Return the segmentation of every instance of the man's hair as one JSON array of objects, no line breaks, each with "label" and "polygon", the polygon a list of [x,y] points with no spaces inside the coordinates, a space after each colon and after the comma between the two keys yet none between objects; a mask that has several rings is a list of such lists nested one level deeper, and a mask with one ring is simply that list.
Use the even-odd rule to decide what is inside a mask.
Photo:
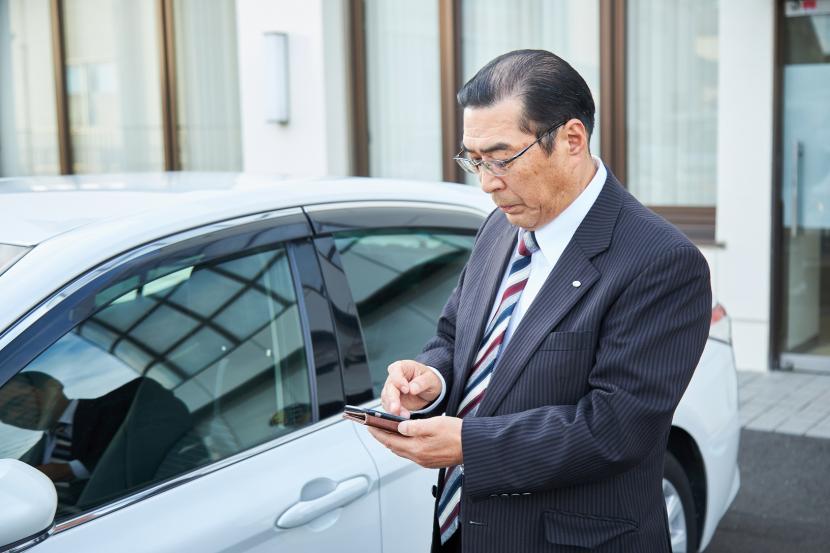
[{"label": "man's hair", "polygon": [[[594,125],[595,105],[590,91],[582,76],[565,61],[551,52],[540,50],[517,50],[500,55],[481,68],[458,92],[457,99],[460,107],[488,107],[508,98],[515,97],[522,101],[523,111],[519,124],[522,131],[540,136],[554,126],[575,118],[582,122],[590,138]],[[539,142],[547,155],[553,151],[553,138],[549,135]]]},{"label": "man's hair", "polygon": [[15,375],[11,380],[27,385],[34,388],[43,390],[52,384],[56,384],[62,387],[62,383],[50,375],[37,371],[24,371]]}]

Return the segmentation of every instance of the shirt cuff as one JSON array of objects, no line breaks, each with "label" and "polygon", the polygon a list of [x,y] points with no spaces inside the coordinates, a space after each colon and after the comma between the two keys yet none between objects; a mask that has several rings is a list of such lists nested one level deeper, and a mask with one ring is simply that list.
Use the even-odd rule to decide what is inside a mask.
[{"label": "shirt cuff", "polygon": [[428,413],[431,411],[442,402],[445,396],[446,390],[446,385],[445,380],[441,373],[436,369],[434,367],[428,366],[438,377],[441,383],[441,391],[439,396],[431,404],[420,410],[412,411],[411,414],[421,414]]},{"label": "shirt cuff", "polygon": [[68,462],[70,468],[76,479],[81,480],[85,480],[89,478],[90,474],[84,465],[79,460],[75,459]]}]

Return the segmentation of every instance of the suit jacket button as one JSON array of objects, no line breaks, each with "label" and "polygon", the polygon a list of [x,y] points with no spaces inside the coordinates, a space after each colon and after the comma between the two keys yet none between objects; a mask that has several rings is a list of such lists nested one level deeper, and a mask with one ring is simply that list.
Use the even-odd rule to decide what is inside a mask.
[{"label": "suit jacket button", "polygon": [[433,485],[431,491],[433,497],[436,498],[437,498],[437,486],[435,485]]}]

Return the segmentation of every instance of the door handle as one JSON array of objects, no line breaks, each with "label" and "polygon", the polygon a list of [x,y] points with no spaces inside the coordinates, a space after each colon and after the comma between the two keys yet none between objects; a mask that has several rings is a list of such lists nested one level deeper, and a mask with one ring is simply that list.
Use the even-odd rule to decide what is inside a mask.
[{"label": "door handle", "polygon": [[791,237],[794,238],[798,236],[799,230],[799,197],[800,175],[800,162],[803,155],[803,145],[801,141],[796,141],[794,147],[794,152],[792,173],[791,194]]},{"label": "door handle", "polygon": [[310,500],[298,502],[285,511],[278,519],[276,524],[279,528],[288,529],[304,525],[328,512],[344,506],[361,497],[368,492],[370,485],[369,479],[361,475],[341,482],[330,492],[320,497]]}]

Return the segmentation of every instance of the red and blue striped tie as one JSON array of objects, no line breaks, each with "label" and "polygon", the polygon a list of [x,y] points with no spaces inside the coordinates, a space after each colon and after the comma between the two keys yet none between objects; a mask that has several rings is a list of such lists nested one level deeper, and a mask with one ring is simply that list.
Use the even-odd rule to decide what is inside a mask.
[{"label": "red and blue striped tie", "polygon": [[[506,288],[502,296],[498,307],[488,323],[468,378],[458,410],[457,416],[461,418],[475,413],[483,398],[499,354],[512,313],[527,282],[530,272],[531,254],[538,250],[533,233],[522,229],[519,233],[519,241],[517,252],[511,265]],[[445,475],[443,491],[439,500],[438,515],[441,543],[444,544],[457,531],[463,475],[463,465],[455,465],[448,468]]]}]

